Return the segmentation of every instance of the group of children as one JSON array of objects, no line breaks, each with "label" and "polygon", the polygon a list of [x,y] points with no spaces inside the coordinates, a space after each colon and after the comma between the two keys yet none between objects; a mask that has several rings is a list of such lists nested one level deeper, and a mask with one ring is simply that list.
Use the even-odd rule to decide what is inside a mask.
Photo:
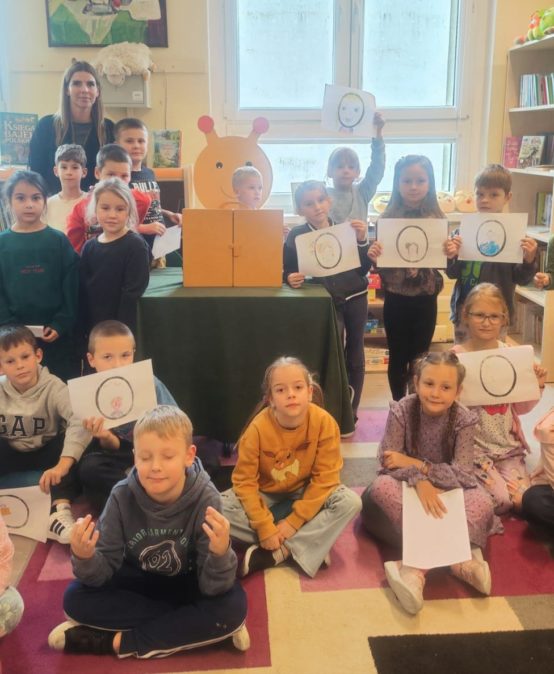
[{"label": "group of children", "polygon": [[[301,184],[295,194],[296,208],[307,222],[289,232],[283,249],[284,281],[296,289],[306,281],[298,269],[295,237],[349,219],[356,233],[360,267],[323,279],[336,307],[339,328],[345,335],[346,364],[356,413],[364,379],[363,331],[367,316],[367,273],[372,266],[382,276],[385,292],[385,322],[390,352],[389,380],[394,400],[380,447],[381,473],[361,498],[339,481],[342,464],[339,427],[322,405],[322,392],[299,360],[282,356],[268,367],[263,382],[263,399],[240,435],[231,489],[219,495],[196,456],[191,424],[162,383],[156,380],[158,406],[135,423],[105,431],[102,418],[76,419],[71,411],[66,384],[41,363],[57,365],[48,348],[65,336],[69,342],[78,304],[84,306],[82,334],[87,336],[86,360],[90,368],[103,371],[133,363],[136,301],[147,285],[150,265],[149,244],[139,237],[160,234],[163,217],[180,223],[151,198],[153,176],[139,166],[145,153],[145,129],[139,124],[116,127],[117,144],[101,147],[96,168],[100,181],[92,193],[71,205],[65,235],[42,223],[47,191],[33,172],[16,173],[5,188],[16,224],[0,237],[0,373],[0,480],[33,469],[40,487],[53,495],[49,537],[70,545],[75,580],[66,590],[63,606],[68,619],[49,634],[50,647],[75,653],[102,653],[143,658],[159,656],[232,637],[235,646],[243,650],[249,647],[245,593],[236,578],[292,560],[310,577],[331,560],[328,553],[343,529],[361,510],[363,523],[373,535],[398,547],[401,537],[402,481],[415,488],[427,514],[438,518],[446,511],[440,493],[459,486],[463,491],[473,557],[450,567],[453,574],[485,595],[491,593],[491,573],[482,553],[489,535],[502,530],[498,516],[514,506],[538,521],[552,525],[553,454],[547,454],[540,473],[550,485],[532,483],[523,460],[528,449],[518,416],[535,403],[504,404],[468,409],[457,402],[465,371],[454,352],[497,348],[510,319],[513,284],[535,272],[536,243],[525,237],[523,265],[480,265],[458,262],[459,235],[444,241],[449,273],[456,281],[454,321],[464,329],[465,339],[448,353],[428,353],[442,278],[436,269],[380,269],[381,242],[368,240],[367,206],[384,171],[383,119],[377,114],[371,166],[359,184],[360,160],[346,148],[332,153],[328,169],[332,191],[316,180]],[[440,217],[431,163],[423,156],[408,156],[396,163],[392,196],[383,217]],[[422,609],[425,572],[394,561],[384,565],[388,583],[405,610],[413,614]],[[496,183],[494,175],[510,175],[498,166],[483,170],[476,180],[477,208],[499,213],[510,198],[509,183]],[[239,201],[247,208],[260,207],[261,179],[249,166],[236,172],[233,185]],[[68,186],[83,169],[72,147],[57,156],[57,173]],[[89,503],[103,512],[96,523],[90,514],[74,523],[70,503],[83,491]],[[545,447],[553,443],[550,417],[541,421],[536,432]],[[248,544],[239,569],[231,537]],[[0,597],[4,601],[23,609],[15,589],[7,588]],[[11,548],[0,528],[1,559],[8,565]],[[410,363],[417,355],[412,394],[406,395]],[[42,326],[41,348],[27,325]],[[73,188],[56,201],[80,199]],[[542,389],[546,374],[538,365],[534,370]]]}]

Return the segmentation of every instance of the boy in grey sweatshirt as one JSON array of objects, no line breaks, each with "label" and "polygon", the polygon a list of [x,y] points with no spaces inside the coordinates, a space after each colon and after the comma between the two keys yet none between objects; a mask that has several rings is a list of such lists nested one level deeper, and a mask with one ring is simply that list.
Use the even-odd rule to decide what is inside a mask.
[{"label": "boy in grey sweatshirt", "polygon": [[237,562],[230,544],[229,523],[221,513],[220,496],[195,455],[196,449],[192,442],[192,426],[186,414],[175,407],[162,405],[142,416],[134,430],[135,465],[128,477],[115,485],[96,528],[90,514],[76,523],[71,540],[73,570],[77,578],[67,589],[64,596],[64,611],[70,619],[54,629],[48,638],[51,648],[72,653],[91,653],[143,658],[166,656],[178,651],[232,637],[234,645],[242,651],[249,647],[249,639],[244,622],[246,615],[246,595],[235,579]]}]

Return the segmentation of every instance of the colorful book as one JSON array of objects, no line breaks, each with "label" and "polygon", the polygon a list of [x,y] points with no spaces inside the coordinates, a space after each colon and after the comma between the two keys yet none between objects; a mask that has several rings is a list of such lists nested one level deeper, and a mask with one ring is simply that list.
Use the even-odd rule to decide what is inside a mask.
[{"label": "colorful book", "polygon": [[522,140],[522,136],[510,136],[505,138],[503,152],[503,166],[509,169],[518,167],[518,161]]},{"label": "colorful book", "polygon": [[518,168],[526,168],[536,166],[541,164],[545,145],[545,135],[538,135],[536,136],[523,136],[518,159]]},{"label": "colorful book", "polygon": [[180,167],[181,163],[181,130],[155,130],[152,134],[154,142],[154,147],[153,168],[165,168]]},{"label": "colorful book", "polygon": [[29,146],[30,140],[38,119],[38,115],[34,114],[20,113],[0,112],[0,164],[7,166],[27,166],[29,154]]}]

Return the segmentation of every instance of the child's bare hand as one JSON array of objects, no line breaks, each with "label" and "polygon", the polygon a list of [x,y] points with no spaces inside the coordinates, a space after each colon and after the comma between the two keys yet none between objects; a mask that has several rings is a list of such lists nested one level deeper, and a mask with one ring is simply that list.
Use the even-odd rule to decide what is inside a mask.
[{"label": "child's bare hand", "polygon": [[391,450],[386,450],[383,454],[383,464],[385,468],[391,470],[408,467],[413,464],[412,459],[403,453]]},{"label": "child's bare hand", "polygon": [[94,556],[95,550],[99,537],[99,531],[95,529],[95,524],[90,513],[83,518],[79,518],[73,527],[70,540],[71,551],[74,556],[80,559],[89,559]]},{"label": "child's bare hand", "polygon": [[459,235],[455,235],[447,240],[444,245],[444,251],[448,259],[452,259],[458,256],[462,241],[461,237]]},{"label": "child's bare hand", "polygon": [[104,417],[91,417],[89,418],[83,419],[82,424],[85,430],[89,431],[94,438],[102,439],[107,437],[111,435],[111,432],[108,430],[104,430]]},{"label": "child's bare hand", "polygon": [[287,281],[289,285],[293,288],[300,288],[304,282],[305,278],[305,275],[298,272],[292,272],[287,277]]},{"label": "child's bare hand", "polygon": [[39,481],[39,486],[44,493],[50,493],[51,486],[58,485],[63,477],[68,473],[68,468],[66,465],[58,463],[57,465],[44,471]]},{"label": "child's bare hand", "polygon": [[427,480],[420,480],[416,485],[416,491],[426,513],[431,515],[436,518],[442,518],[447,511],[446,507],[440,498],[440,490],[435,487]]},{"label": "child's bare hand", "polygon": [[536,240],[530,237],[525,236],[521,241],[521,247],[523,251],[523,258],[524,262],[528,263],[532,263],[535,259],[538,245]]},{"label": "child's bare hand", "polygon": [[214,555],[221,556],[228,550],[230,542],[230,525],[228,520],[219,512],[214,508],[208,505],[205,515],[205,522],[201,525],[204,531],[210,540],[209,549]]},{"label": "child's bare hand", "polygon": [[277,527],[281,535],[281,539],[284,540],[293,537],[297,530],[284,519],[277,523]]},{"label": "child's bare hand", "polygon": [[535,274],[533,281],[536,288],[542,289],[550,285],[551,281],[551,277],[549,273],[539,272]]},{"label": "child's bare hand", "polygon": [[540,388],[544,388],[547,374],[547,370],[540,366],[539,364],[535,363],[533,367]]},{"label": "child's bare hand", "polygon": [[381,112],[375,111],[373,119],[373,124],[376,129],[376,133],[377,137],[382,137],[382,130],[385,124],[384,118]]},{"label": "child's bare hand", "polygon": [[176,213],[168,211],[166,213],[165,211],[165,215],[174,225],[181,226],[182,224],[182,216],[180,213]]},{"label": "child's bare hand", "polygon": [[56,330],[46,325],[43,329],[43,333],[42,338],[45,342],[49,343],[53,342],[59,338],[59,334]]},{"label": "child's bare hand", "polygon": [[161,235],[167,230],[164,224],[160,222],[154,222],[149,224],[141,224],[137,226],[138,232],[142,234],[148,234]]},{"label": "child's bare hand", "polygon": [[260,545],[263,549],[270,550],[277,550],[280,548],[282,541],[280,534],[273,534],[273,535],[266,538],[267,539],[260,540]]},{"label": "child's bare hand", "polygon": [[351,225],[356,232],[356,237],[358,242],[364,242],[367,240],[368,230],[367,224],[361,220],[352,220]]},{"label": "child's bare hand", "polygon": [[367,254],[369,259],[376,265],[378,257],[382,254],[383,250],[381,243],[378,241],[374,241],[369,248]]}]

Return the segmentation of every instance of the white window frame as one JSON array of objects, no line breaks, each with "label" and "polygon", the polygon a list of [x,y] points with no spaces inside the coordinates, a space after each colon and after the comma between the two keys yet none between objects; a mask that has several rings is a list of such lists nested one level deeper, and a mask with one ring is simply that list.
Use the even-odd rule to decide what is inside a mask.
[{"label": "white window frame", "polygon": [[[454,143],[451,189],[471,188],[473,176],[486,159],[486,136],[488,129],[492,56],[491,27],[495,13],[495,0],[461,0],[459,38],[456,45],[458,72],[453,106],[418,108],[380,108],[387,122],[384,131],[386,143],[423,142],[422,154],[425,142]],[[261,143],[310,142],[331,142],[344,143],[344,138],[320,127],[320,109],[280,109],[262,108],[237,110],[238,97],[236,4],[241,0],[208,0],[209,22],[210,86],[211,113],[219,135],[249,135],[253,118],[263,116],[269,120],[269,131],[259,138]],[[347,49],[335,49],[341,60],[335,60],[335,83],[359,87],[362,64],[360,56],[363,42],[363,0],[335,0],[335,43],[349,36],[351,25],[361,26],[351,37],[353,59]]]}]

